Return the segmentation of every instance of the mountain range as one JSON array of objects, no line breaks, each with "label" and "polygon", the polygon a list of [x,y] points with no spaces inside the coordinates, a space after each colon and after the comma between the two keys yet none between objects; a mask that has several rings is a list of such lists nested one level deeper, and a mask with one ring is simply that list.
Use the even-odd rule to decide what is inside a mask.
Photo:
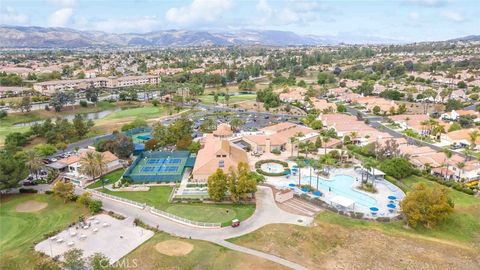
[{"label": "mountain range", "polygon": [[145,33],[132,33],[118,34],[93,31],[83,31],[67,28],[50,28],[31,26],[0,26],[0,47],[5,48],[71,48],[96,47],[153,46],[163,47],[172,46],[184,46],[249,45],[287,46],[302,45],[333,45],[342,43],[351,44],[374,44],[399,43],[399,41],[360,35],[351,36],[345,35],[339,37],[331,36],[300,35],[293,32],[285,31],[261,30],[245,30],[218,32],[212,31],[172,30],[164,30]]}]

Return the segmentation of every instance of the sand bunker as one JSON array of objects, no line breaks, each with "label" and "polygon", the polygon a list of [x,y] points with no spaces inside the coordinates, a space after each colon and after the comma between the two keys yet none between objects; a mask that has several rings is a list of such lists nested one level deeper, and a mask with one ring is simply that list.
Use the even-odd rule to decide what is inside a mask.
[{"label": "sand bunker", "polygon": [[166,240],[155,245],[155,249],[160,253],[170,256],[183,256],[188,254],[192,251],[194,247],[192,244],[185,242],[177,240]]},{"label": "sand bunker", "polygon": [[30,200],[25,202],[24,202],[17,205],[16,207],[16,211],[19,212],[36,212],[41,210],[47,207],[48,205],[48,203],[35,201],[34,200]]}]

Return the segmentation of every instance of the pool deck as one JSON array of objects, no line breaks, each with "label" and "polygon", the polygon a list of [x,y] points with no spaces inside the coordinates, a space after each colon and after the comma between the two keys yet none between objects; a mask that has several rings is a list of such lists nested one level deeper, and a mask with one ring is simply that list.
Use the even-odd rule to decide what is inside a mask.
[{"label": "pool deck", "polygon": [[[398,204],[405,196],[405,193],[399,188],[385,180],[376,180],[374,183],[377,193],[370,193],[359,189],[355,187],[357,182],[355,181],[352,187],[353,190],[357,192],[362,193],[376,200],[377,204],[376,206],[379,210],[376,215],[373,215],[368,207],[356,203],[353,210],[356,212],[362,212],[367,217],[373,218],[378,217],[393,217],[398,215]],[[269,184],[274,186],[279,189],[285,188],[289,188],[289,184],[293,183],[298,184],[298,172],[297,175],[293,175],[281,177],[266,177],[266,182]],[[337,175],[347,175],[352,177],[360,182],[361,175],[352,168],[342,169],[332,169],[330,172],[330,179],[320,176],[321,179],[326,180],[333,180],[333,177]],[[314,170],[309,167],[301,168],[301,184],[308,184],[310,173],[311,172],[312,177],[316,177]],[[329,204],[330,204],[333,197],[338,195],[321,187],[318,188],[323,195],[319,198]],[[397,207],[397,209],[392,212],[390,212],[386,205],[390,203],[390,201],[387,197],[392,195],[397,198],[394,203]],[[305,194],[299,188],[295,187],[294,192],[298,194]],[[289,166],[291,167],[295,164],[289,161]],[[310,196],[315,197],[315,196],[309,193]]]}]

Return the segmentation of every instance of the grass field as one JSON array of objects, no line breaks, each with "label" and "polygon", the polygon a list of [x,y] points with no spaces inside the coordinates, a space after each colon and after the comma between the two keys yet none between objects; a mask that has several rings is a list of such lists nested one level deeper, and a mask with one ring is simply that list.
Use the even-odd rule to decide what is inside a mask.
[{"label": "grass field", "polygon": [[143,119],[159,117],[164,114],[165,110],[163,107],[145,106],[147,107],[132,108],[113,113],[102,119],[106,121],[132,117],[133,118],[142,117]]},{"label": "grass field", "polygon": [[[478,269],[477,263],[480,259],[477,251],[480,244],[480,199],[449,188],[449,194],[455,202],[455,213],[447,220],[432,230],[422,229],[410,229],[405,227],[402,221],[387,223],[373,222],[353,219],[326,211],[319,214],[315,219],[315,225],[312,229],[290,225],[270,225],[252,233],[235,239],[231,239],[232,242],[290,259],[306,266],[319,269],[331,268],[335,265],[341,265],[345,269],[409,269],[413,268],[446,269]],[[429,185],[440,185],[420,177],[414,176],[403,180],[408,191],[415,183],[423,182]],[[428,255],[421,251],[428,250]],[[374,258],[370,254],[375,254]]]},{"label": "grass field", "polygon": [[[157,233],[157,234],[125,257],[123,259],[132,263],[135,259],[137,263],[137,269],[205,269],[216,270],[231,269],[235,270],[254,269],[286,269],[285,267],[257,257],[230,250],[208,242],[195,240],[176,238],[164,233]],[[182,256],[168,256],[160,253],[155,249],[155,245],[166,240],[177,240],[188,243],[193,245],[193,249],[189,254]],[[122,269],[127,269],[126,265],[124,268],[120,267]]]},{"label": "grass field", "polygon": [[150,191],[146,192],[136,191],[138,192],[117,192],[104,189],[102,192],[125,198],[152,206],[159,209],[194,221],[205,222],[210,222],[214,223],[219,222],[225,226],[230,224],[231,220],[236,218],[241,220],[245,220],[252,215],[255,209],[255,205],[242,205],[220,204],[214,204],[192,203],[187,204],[173,203],[169,203],[168,199],[172,189],[171,187],[151,187]]},{"label": "grass field", "polygon": [[[33,244],[43,239],[43,235],[56,230],[65,228],[69,224],[77,220],[80,215],[89,213],[84,207],[74,203],[65,203],[61,200],[50,195],[36,195],[26,194],[8,196],[1,199],[0,210],[0,269],[31,269],[41,257],[37,254],[33,252]],[[31,200],[48,203],[47,207],[37,212],[25,213],[16,212],[15,208],[18,204]]]},{"label": "grass field", "polygon": [[[244,101],[252,100],[256,100],[256,95],[252,94],[244,94],[246,95],[242,95],[230,96],[229,104],[232,104]],[[215,104],[214,97],[213,95],[204,95],[199,97],[199,99],[203,102],[201,103],[210,104]],[[218,103],[219,104],[224,104],[226,103],[224,97],[225,96],[219,96]]]},{"label": "grass field", "polygon": [[[115,171],[114,171],[107,174],[102,177],[102,178],[105,182],[105,185],[113,184],[121,178],[125,170],[126,169],[120,169]],[[96,188],[102,187],[102,180],[100,180],[87,186],[87,188],[93,189]]]}]

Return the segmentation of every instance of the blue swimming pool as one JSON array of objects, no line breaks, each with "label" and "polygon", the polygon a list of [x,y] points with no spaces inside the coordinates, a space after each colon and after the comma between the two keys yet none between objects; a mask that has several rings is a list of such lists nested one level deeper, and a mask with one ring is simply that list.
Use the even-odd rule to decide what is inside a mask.
[{"label": "blue swimming pool", "polygon": [[[319,190],[323,192],[331,192],[336,195],[345,197],[356,201],[356,204],[359,205],[370,208],[371,207],[377,207],[377,203],[376,199],[358,191],[354,190],[352,187],[356,180],[354,177],[346,175],[337,175],[331,180],[324,180],[320,178],[318,185]],[[317,177],[312,175],[311,180],[311,184],[315,189],[317,186]],[[302,184],[310,184],[310,177],[308,176],[306,177],[302,177]]]}]

